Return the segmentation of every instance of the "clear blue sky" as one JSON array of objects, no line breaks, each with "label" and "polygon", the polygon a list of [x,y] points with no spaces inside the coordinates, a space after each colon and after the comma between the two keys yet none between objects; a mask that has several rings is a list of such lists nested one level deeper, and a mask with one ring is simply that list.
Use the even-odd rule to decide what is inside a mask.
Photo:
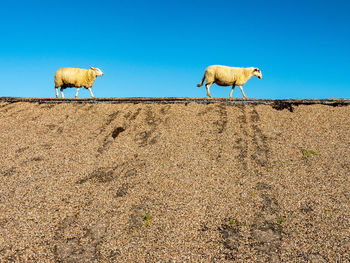
[{"label": "clear blue sky", "polygon": [[[251,78],[243,88],[249,98],[350,98],[350,1],[343,0],[321,1],[263,1],[183,0],[105,1],[101,0],[89,1],[6,1],[2,0],[0,13],[0,96],[54,97],[54,74],[59,67],[99,67],[106,75],[96,79],[93,90],[96,97],[206,97],[205,87],[197,87],[207,66],[214,64],[247,67],[251,66],[260,67],[264,79]],[[211,90],[213,97],[228,97],[231,88],[212,85]],[[74,97],[75,89],[65,89],[65,97]],[[80,89],[79,98],[90,97],[88,90]],[[238,86],[233,93],[234,97],[242,97]]]}]

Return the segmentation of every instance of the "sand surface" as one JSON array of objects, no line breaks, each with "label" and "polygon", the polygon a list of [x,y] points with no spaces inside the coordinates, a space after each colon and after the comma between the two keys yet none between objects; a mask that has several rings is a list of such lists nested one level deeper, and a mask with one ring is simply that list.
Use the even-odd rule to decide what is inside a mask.
[{"label": "sand surface", "polygon": [[227,105],[222,103],[204,104],[193,102],[184,104],[132,103],[108,104],[68,103],[58,104],[27,102],[0,102],[0,262],[315,262],[350,262],[350,106],[304,105],[295,106],[292,111],[265,105]]}]

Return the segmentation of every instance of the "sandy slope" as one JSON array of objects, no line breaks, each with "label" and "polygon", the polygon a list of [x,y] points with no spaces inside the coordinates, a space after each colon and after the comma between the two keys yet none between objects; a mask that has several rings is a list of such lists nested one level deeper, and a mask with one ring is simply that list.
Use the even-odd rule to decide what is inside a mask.
[{"label": "sandy slope", "polygon": [[[336,107],[322,105],[296,106],[292,112],[287,109],[279,110],[267,105],[183,104],[62,104],[42,104],[26,102],[11,103],[1,102],[0,110],[0,262],[121,262],[337,262],[348,262],[350,258],[350,106]],[[303,148],[317,151],[302,153]]]}]

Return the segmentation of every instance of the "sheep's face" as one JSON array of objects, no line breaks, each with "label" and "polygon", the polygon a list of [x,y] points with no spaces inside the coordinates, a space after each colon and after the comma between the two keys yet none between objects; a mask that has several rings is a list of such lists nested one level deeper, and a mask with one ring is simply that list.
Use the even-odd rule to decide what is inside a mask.
[{"label": "sheep's face", "polygon": [[254,67],[253,74],[253,75],[259,78],[260,79],[262,79],[262,74],[260,70],[261,69],[255,68]]},{"label": "sheep's face", "polygon": [[102,71],[98,68],[90,67],[90,69],[94,70],[96,74],[96,76],[103,76],[104,75]]}]

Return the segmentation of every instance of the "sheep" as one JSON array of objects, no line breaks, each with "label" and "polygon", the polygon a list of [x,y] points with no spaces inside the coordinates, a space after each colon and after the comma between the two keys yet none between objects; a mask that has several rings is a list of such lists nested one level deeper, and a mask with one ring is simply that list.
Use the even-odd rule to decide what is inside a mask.
[{"label": "sheep", "polygon": [[89,90],[92,98],[95,98],[91,90],[91,86],[92,87],[97,76],[103,76],[103,72],[98,68],[90,67],[90,69],[70,68],[61,68],[56,71],[55,76],[55,86],[56,98],[59,98],[58,91],[58,87],[60,87],[61,98],[64,99],[63,89],[70,87],[75,87],[77,88],[75,96],[76,99],[78,96],[79,88],[84,87]]},{"label": "sheep", "polygon": [[246,100],[247,98],[244,92],[242,87],[253,75],[261,79],[262,75],[261,71],[257,68],[252,67],[246,68],[235,67],[231,67],[219,65],[212,65],[207,68],[203,77],[201,81],[197,86],[198,87],[202,86],[205,79],[206,79],[206,84],[205,84],[207,92],[208,97],[212,98],[209,89],[212,84],[215,83],[220,86],[232,86],[232,88],[229,96],[232,100],[232,93],[235,87],[235,86],[239,86],[243,95]]}]

